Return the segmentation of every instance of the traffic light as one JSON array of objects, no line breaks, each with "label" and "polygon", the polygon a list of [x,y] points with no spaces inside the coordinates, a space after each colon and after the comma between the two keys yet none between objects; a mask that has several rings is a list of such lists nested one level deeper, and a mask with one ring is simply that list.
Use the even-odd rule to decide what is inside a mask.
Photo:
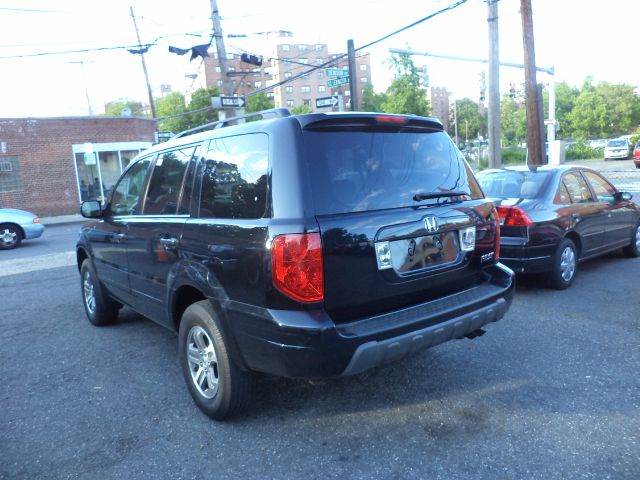
[{"label": "traffic light", "polygon": [[261,66],[263,62],[263,58],[259,56],[245,53],[241,53],[241,61],[247,63],[258,66]]},{"label": "traffic light", "polygon": [[486,85],[485,72],[484,70],[479,73],[480,91],[480,95],[479,97],[481,103],[485,100],[486,89]]}]

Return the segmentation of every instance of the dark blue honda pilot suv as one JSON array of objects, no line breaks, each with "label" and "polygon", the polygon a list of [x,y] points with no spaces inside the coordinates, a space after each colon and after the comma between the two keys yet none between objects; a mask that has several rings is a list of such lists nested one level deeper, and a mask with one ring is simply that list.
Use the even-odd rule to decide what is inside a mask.
[{"label": "dark blue honda pilot suv", "polygon": [[234,119],[190,131],[140,154],[128,167],[103,205],[91,200],[81,205],[82,215],[95,220],[83,225],[76,251],[85,310],[94,325],[112,324],[123,304],[178,333],[179,358],[190,394],[200,409],[213,418],[222,419],[242,411],[250,401],[254,372],[301,378],[352,375],[448,340],[481,335],[485,324],[502,319],[513,298],[514,273],[499,262],[499,225],[496,210],[483,194],[466,162],[437,120],[412,116],[362,113],[290,115],[286,110],[263,111],[261,120],[227,127]]}]

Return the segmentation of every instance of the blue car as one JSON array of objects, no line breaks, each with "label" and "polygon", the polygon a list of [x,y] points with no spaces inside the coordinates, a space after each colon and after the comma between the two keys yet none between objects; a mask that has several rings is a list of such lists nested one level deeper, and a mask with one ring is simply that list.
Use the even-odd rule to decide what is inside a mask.
[{"label": "blue car", "polygon": [[31,239],[40,237],[44,231],[44,227],[37,216],[29,212],[17,209],[10,209],[0,208],[0,250],[12,249],[20,245],[22,239]]}]

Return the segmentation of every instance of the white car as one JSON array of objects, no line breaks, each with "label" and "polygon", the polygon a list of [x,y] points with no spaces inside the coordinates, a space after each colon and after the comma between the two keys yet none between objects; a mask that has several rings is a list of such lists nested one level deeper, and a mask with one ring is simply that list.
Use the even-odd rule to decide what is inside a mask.
[{"label": "white car", "polygon": [[630,151],[630,144],[626,138],[619,138],[617,139],[608,140],[604,149],[604,160],[615,159],[628,159]]}]

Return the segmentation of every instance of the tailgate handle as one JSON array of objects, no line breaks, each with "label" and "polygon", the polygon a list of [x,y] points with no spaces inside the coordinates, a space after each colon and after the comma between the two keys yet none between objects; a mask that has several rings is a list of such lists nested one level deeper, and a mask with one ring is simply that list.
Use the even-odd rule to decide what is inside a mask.
[{"label": "tailgate handle", "polygon": [[178,239],[174,237],[164,237],[166,238],[161,238],[159,239],[159,243],[167,250],[176,248],[178,245]]}]

